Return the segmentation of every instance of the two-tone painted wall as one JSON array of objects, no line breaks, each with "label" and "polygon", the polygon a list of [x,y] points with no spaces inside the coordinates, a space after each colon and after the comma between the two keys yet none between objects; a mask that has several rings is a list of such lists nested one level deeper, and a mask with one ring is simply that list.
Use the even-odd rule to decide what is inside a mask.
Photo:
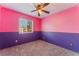
[{"label": "two-tone painted wall", "polygon": [[55,44],[69,49],[79,52],[79,7],[77,6],[70,8],[59,13],[53,14],[43,19],[42,24],[42,36],[43,40],[47,41],[47,42]]},{"label": "two-tone painted wall", "polygon": [[[42,38],[43,40],[48,42],[54,44],[61,46],[65,48],[70,49],[74,51],[79,52],[79,45],[78,47],[79,43],[79,7],[77,6],[71,8],[63,11],[59,13],[53,14],[42,19],[41,19],[27,15],[23,14],[19,12],[17,12],[13,10],[0,6],[0,48],[4,48],[9,47],[15,45],[21,44],[23,43],[32,41]],[[24,18],[28,20],[32,20],[34,23],[34,27],[33,25],[34,30],[33,33],[29,33],[19,34],[18,31],[19,24],[18,26],[19,19],[20,17]]]},{"label": "two-tone painted wall", "polygon": [[[41,23],[41,20],[37,18],[27,15],[23,14],[19,12],[17,12],[13,10],[0,6],[0,48],[4,48],[15,45],[20,44],[27,42],[33,41],[40,38],[40,33],[41,27],[40,29],[41,24],[40,26]],[[33,21],[33,33],[29,33],[19,34],[19,29],[18,31],[19,25],[19,18],[21,17],[27,19],[25,20],[29,20]]]}]

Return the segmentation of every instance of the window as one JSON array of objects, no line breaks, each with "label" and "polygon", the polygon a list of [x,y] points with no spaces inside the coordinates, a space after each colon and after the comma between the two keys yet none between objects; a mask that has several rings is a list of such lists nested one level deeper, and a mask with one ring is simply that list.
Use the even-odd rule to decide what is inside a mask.
[{"label": "window", "polygon": [[32,33],[33,31],[33,21],[25,19],[26,18],[20,18],[19,21],[19,33]]}]

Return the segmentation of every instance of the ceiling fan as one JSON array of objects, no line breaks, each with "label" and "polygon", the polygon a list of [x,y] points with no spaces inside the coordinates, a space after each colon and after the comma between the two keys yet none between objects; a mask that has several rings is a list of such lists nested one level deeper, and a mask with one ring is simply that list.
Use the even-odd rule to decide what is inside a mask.
[{"label": "ceiling fan", "polygon": [[49,5],[51,3],[40,3],[36,5],[34,5],[35,9],[36,10],[30,11],[33,12],[37,11],[38,12],[38,16],[40,16],[43,12],[49,14],[50,12],[45,10],[45,7]]}]

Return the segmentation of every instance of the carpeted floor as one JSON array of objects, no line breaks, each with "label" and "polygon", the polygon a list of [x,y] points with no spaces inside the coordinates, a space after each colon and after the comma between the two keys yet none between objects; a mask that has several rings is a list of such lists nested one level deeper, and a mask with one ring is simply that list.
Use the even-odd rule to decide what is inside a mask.
[{"label": "carpeted floor", "polygon": [[79,54],[78,54],[75,52],[65,49],[55,45],[45,42],[46,41],[36,40],[38,41],[29,42],[31,43],[26,43],[21,45],[15,46],[1,50],[0,51],[0,55],[3,56],[79,56]]}]

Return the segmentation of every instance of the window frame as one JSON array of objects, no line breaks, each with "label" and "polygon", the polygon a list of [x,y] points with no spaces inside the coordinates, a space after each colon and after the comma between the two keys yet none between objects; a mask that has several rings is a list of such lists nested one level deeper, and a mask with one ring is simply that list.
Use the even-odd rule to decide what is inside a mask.
[{"label": "window frame", "polygon": [[[34,24],[33,20],[25,19],[27,18],[20,17],[19,20],[19,29],[18,27],[19,31],[19,34],[31,33],[35,32],[34,31]],[[26,20],[32,22],[32,31],[30,32],[20,32],[20,21],[21,19]]]}]

